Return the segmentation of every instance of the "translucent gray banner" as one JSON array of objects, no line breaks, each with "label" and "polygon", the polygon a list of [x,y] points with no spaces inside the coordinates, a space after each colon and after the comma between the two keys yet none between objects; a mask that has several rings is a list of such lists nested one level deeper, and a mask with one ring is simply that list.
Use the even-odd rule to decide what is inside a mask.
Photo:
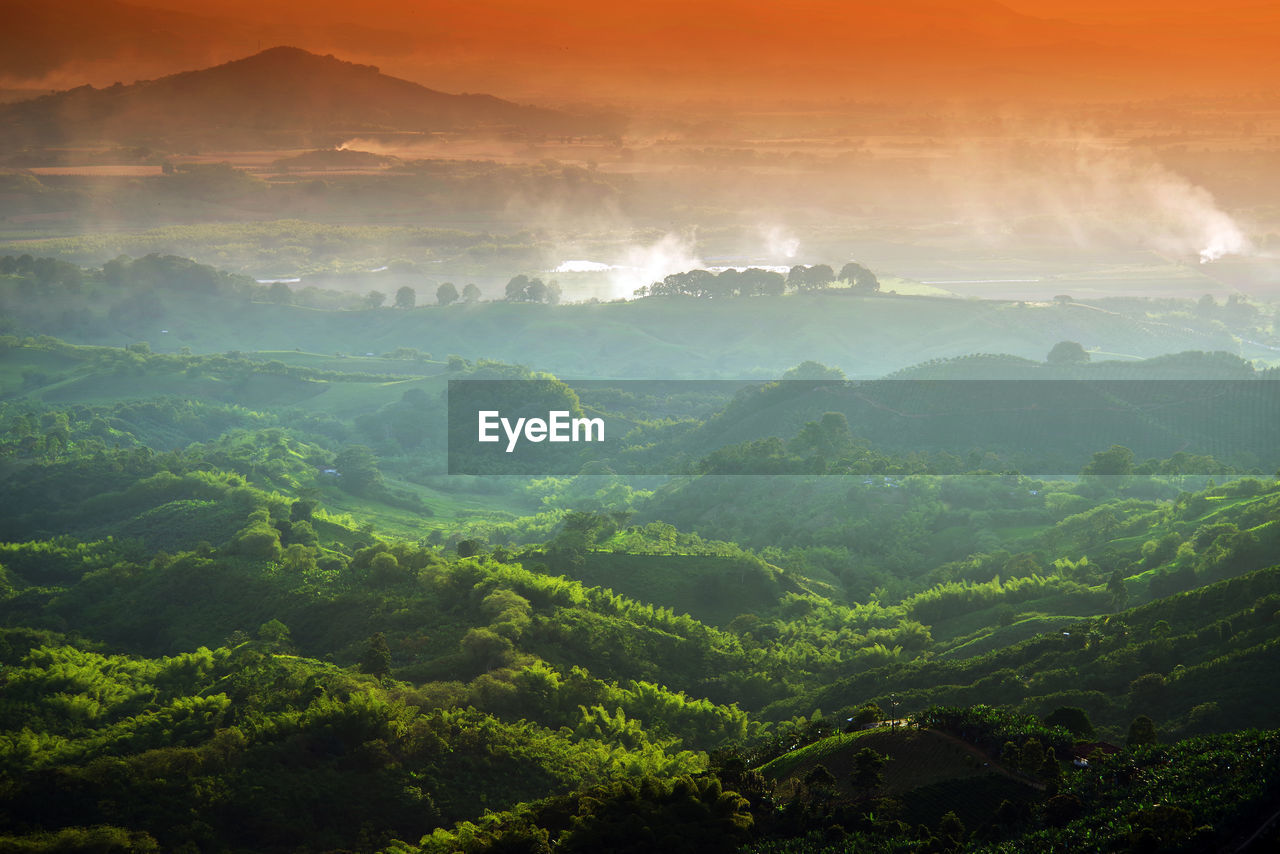
[{"label": "translucent gray banner", "polygon": [[928,380],[731,382],[727,381],[663,381],[459,380],[448,383],[449,472],[455,474],[572,475],[582,473],[653,474],[948,474],[1017,472],[1040,475],[1074,475],[1275,473],[1280,462],[1280,382],[1262,378],[1245,380]]}]

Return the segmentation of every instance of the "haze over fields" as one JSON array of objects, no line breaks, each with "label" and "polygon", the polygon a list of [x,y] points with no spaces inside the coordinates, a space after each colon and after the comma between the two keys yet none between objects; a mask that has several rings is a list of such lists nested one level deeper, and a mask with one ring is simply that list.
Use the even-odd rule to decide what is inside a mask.
[{"label": "haze over fields", "polygon": [[[1271,293],[1276,284],[1276,212],[1266,189],[1274,175],[1277,124],[1269,44],[1277,16],[1265,6],[1226,6],[1205,17],[1191,6],[1150,9],[1082,4],[649,4],[638,18],[623,7],[478,4],[373,4],[358,21],[340,4],[222,3],[150,8],[97,0],[14,8],[5,65],[7,164],[37,177],[39,185],[8,177],[5,232],[15,238],[142,230],[159,224],[300,219],[335,224],[427,224],[496,236],[504,264],[468,264],[368,238],[358,258],[309,253],[264,260],[259,239],[197,257],[264,278],[287,278],[342,265],[377,269],[397,259],[438,264],[436,282],[487,273],[492,287],[516,272],[617,268],[613,274],[562,282],[573,295],[619,297],[680,267],[841,263],[851,257],[913,282],[916,291],[1033,298],[1074,291],[1091,295]],[[76,256],[87,261],[175,248],[173,240],[119,237]],[[219,177],[217,162],[240,170]]]},{"label": "haze over fields", "polygon": [[1280,90],[1276,4],[1076,0],[553,3],[542,0],[215,0],[0,0],[0,850],[31,852],[788,852],[1270,851],[1280,844],[1280,373]]}]

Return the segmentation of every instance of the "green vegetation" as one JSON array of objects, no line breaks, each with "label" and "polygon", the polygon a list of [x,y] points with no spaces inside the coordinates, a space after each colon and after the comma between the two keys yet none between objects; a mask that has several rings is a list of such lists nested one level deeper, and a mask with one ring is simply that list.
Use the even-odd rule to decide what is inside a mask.
[{"label": "green vegetation", "polygon": [[[1241,302],[1251,313],[1223,311],[1221,319],[1185,315],[1195,304],[1120,301],[1113,309],[1084,312],[1083,306],[899,296],[839,288],[726,300],[677,297],[548,306],[539,299],[502,300],[513,269],[528,268],[527,260],[502,260],[487,279],[482,302],[476,294],[444,305],[425,297],[441,285],[416,266],[399,265],[375,274],[336,274],[289,285],[265,284],[165,253],[196,238],[177,226],[149,242],[115,235],[81,253],[60,245],[14,246],[7,265],[0,258],[0,332],[28,336],[53,334],[72,342],[120,347],[146,341],[155,351],[212,353],[273,351],[342,354],[356,358],[412,350],[533,365],[568,378],[776,378],[792,367],[811,360],[839,367],[850,377],[869,380],[912,368],[904,377],[947,377],[952,359],[967,378],[992,378],[1028,378],[1026,362],[972,353],[1008,353],[1042,366],[1046,342],[1084,324],[1102,351],[1127,355],[1092,376],[1123,379],[1126,362],[1189,351],[1255,354],[1255,342],[1271,341],[1271,314]],[[305,239],[323,247],[381,245],[392,238],[410,245],[463,239],[454,234],[398,226],[386,235],[376,228],[284,223],[207,227],[234,244],[245,230],[262,230],[254,238],[274,247]],[[1181,365],[1165,361],[1166,378],[1237,377],[1244,366]],[[65,258],[114,258],[86,271],[64,262],[49,262],[35,272],[35,254],[54,251]],[[394,296],[404,286],[417,293],[415,308],[396,307]],[[770,329],[769,347],[757,348],[745,330]],[[1070,362],[1050,366],[1064,372],[1081,366]],[[370,290],[382,295],[375,305],[367,300]]]},{"label": "green vegetation", "polygon": [[[1229,441],[1261,430],[1247,399],[1223,395],[1167,425],[1119,395],[1087,435],[1066,424],[1050,436],[1071,464],[1054,477],[1018,473],[1021,449],[996,427],[950,448],[940,428],[904,440],[849,399],[842,370],[791,356],[790,343],[746,362],[730,328],[758,310],[787,314],[805,300],[834,299],[882,324],[896,304],[857,268],[840,273],[859,294],[823,295],[822,281],[797,294],[722,300],[660,294],[623,305],[557,305],[541,280],[518,276],[507,301],[482,304],[460,289],[389,291],[394,308],[284,300],[278,290],[177,257],[150,256],[89,270],[41,258],[0,263],[5,326],[0,362],[0,849],[19,851],[867,851],[1212,850],[1240,845],[1268,824],[1280,781],[1275,662],[1280,646],[1280,486],[1267,442],[1243,450]],[[449,379],[521,381],[535,404],[618,419],[628,430],[610,457],[569,476],[448,476],[444,396]],[[1120,364],[1064,351],[1048,362],[993,356],[893,365],[899,379],[1228,379],[1266,390],[1272,375],[1231,354],[1181,353]],[[643,338],[683,300],[691,327],[725,311],[702,344],[672,333],[670,350],[636,372],[682,363],[681,375],[781,375],[787,382],[680,392],[566,382],[543,369],[585,363],[581,335]],[[556,328],[532,368],[504,362],[510,338]],[[1016,328],[1032,309],[982,303],[945,308]],[[865,383],[860,401],[891,402],[893,384]],[[271,337],[271,328],[325,345],[294,350]],[[1151,445],[1105,438],[1141,426]],[[605,463],[673,473],[623,477]],[[808,283],[836,273],[812,267],[792,272]],[[622,374],[625,352],[593,372]],[[721,351],[725,369],[689,355]],[[934,303],[916,301],[924,325]]]}]

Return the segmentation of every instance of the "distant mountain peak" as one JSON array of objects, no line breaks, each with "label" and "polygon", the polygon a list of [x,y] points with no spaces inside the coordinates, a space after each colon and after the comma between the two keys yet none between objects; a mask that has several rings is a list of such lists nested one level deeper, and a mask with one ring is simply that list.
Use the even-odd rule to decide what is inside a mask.
[{"label": "distant mountain peak", "polygon": [[301,48],[287,45],[279,45],[262,50],[257,53],[204,70],[211,71],[221,68],[275,69],[291,66],[313,68],[321,67],[333,69],[340,69],[352,72],[380,74],[380,67],[360,64],[340,59],[330,54],[323,55],[314,53]]},{"label": "distant mountain peak", "polygon": [[592,134],[610,131],[600,120],[574,116],[552,110],[519,105],[490,95],[448,94],[381,73],[380,69],[282,44],[224,64],[106,89],[83,87],[0,109],[0,142],[21,145],[54,145],[86,141],[163,146],[167,143],[245,147],[323,146],[353,133],[468,131]]}]

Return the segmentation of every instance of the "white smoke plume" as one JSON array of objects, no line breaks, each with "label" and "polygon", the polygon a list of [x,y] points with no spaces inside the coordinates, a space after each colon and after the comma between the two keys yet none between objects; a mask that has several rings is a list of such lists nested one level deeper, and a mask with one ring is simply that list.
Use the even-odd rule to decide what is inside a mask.
[{"label": "white smoke plume", "polygon": [[1253,250],[1244,231],[1232,216],[1218,205],[1212,194],[1142,151],[1076,138],[1064,143],[1046,143],[1027,149],[969,151],[962,160],[970,169],[955,184],[972,224],[983,237],[995,243],[1009,238],[1008,223],[1023,217],[1026,222],[1049,222],[1081,248],[1105,246],[1140,246],[1180,258],[1198,257],[1203,264],[1231,255],[1251,254]]},{"label": "white smoke plume", "polygon": [[704,267],[691,241],[669,232],[656,241],[647,245],[631,244],[614,253],[617,262],[609,263],[579,258],[564,260],[548,272],[562,274],[593,273],[607,276],[611,298],[631,298],[637,289],[662,280],[669,275]]},{"label": "white smoke plume", "polygon": [[1242,255],[1251,251],[1248,239],[1231,216],[1218,208],[1211,194],[1203,188],[1195,186],[1185,179],[1172,173],[1168,173],[1149,184],[1154,202],[1165,215],[1166,225],[1159,239],[1170,245],[1170,251],[1185,251],[1186,246],[1199,247],[1198,255],[1201,263],[1216,261],[1229,254]]},{"label": "white smoke plume", "polygon": [[768,259],[772,261],[790,260],[796,258],[800,245],[800,241],[791,231],[780,226],[774,225],[760,228],[762,242]]},{"label": "white smoke plume", "polygon": [[616,296],[629,297],[639,288],[661,280],[669,275],[698,268],[703,266],[692,243],[676,234],[669,233],[648,246],[631,246],[625,252],[622,261],[611,270],[610,275]]}]

